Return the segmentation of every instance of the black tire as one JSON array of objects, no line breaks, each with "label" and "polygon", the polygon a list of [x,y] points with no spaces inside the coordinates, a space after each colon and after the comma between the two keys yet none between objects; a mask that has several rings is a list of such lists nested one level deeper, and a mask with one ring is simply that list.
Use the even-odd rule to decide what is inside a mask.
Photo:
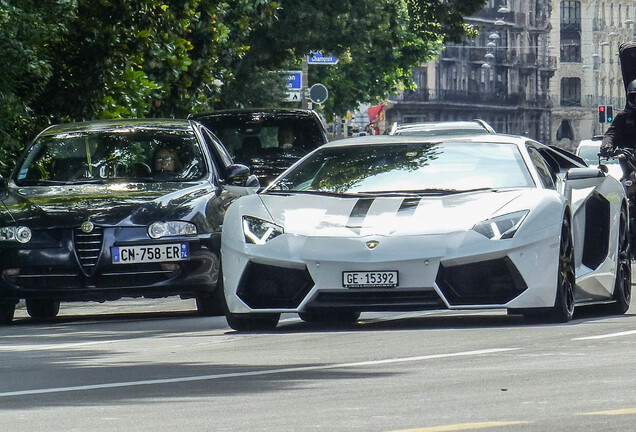
[{"label": "black tire", "polygon": [[196,296],[196,301],[197,311],[200,316],[224,316],[224,308],[219,295],[217,295],[218,287],[213,294],[205,293],[207,294],[201,294]]},{"label": "black tire", "polygon": [[11,324],[13,320],[16,307],[16,303],[0,303],[0,325],[7,325]]},{"label": "black tire", "polygon": [[631,265],[631,247],[627,210],[623,207],[621,210],[618,241],[619,245],[616,275],[613,297],[616,303],[612,305],[612,312],[618,314],[625,314],[629,308],[631,299],[631,280],[632,276]]},{"label": "black tire", "polygon": [[557,284],[555,304],[553,308],[547,312],[546,316],[547,320],[551,322],[564,323],[572,320],[574,309],[575,266],[571,227],[569,218],[566,216],[563,221],[560,238],[559,259],[557,277]]},{"label": "black tire", "polygon": [[256,331],[271,330],[275,329],[278,324],[281,315],[277,313],[265,313],[259,314],[255,313],[245,314],[237,314],[226,311],[226,320],[231,328],[238,331]]},{"label": "black tire", "polygon": [[303,312],[298,314],[303,321],[311,323],[354,323],[359,319],[360,313],[353,310],[345,309],[321,309]]},{"label": "black tire", "polygon": [[280,319],[280,313],[258,314],[259,313],[239,314],[230,312],[227,303],[225,296],[223,281],[222,277],[220,275],[217,287],[217,293],[220,298],[221,302],[226,318],[228,325],[233,329],[239,331],[255,331],[272,330],[276,328]]},{"label": "black tire", "polygon": [[29,315],[30,316],[35,319],[50,319],[55,317],[59,314],[60,302],[48,299],[26,299],[26,308]]}]

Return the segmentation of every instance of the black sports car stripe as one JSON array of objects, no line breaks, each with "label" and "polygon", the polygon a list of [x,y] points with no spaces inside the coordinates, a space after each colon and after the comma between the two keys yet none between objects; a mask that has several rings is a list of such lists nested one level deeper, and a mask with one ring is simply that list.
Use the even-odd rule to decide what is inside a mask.
[{"label": "black sports car stripe", "polygon": [[357,201],[352,210],[349,216],[347,223],[347,227],[354,231],[357,234],[359,234],[364,220],[375,198],[362,198]]},{"label": "black sports car stripe", "polygon": [[402,202],[398,210],[398,216],[409,216],[413,215],[416,209],[420,202],[421,198],[417,197],[418,198],[405,198]]}]

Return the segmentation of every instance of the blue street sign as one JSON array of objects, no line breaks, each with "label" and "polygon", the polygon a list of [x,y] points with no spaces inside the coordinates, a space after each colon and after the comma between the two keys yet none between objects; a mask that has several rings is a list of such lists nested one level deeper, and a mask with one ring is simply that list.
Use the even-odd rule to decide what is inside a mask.
[{"label": "blue street sign", "polygon": [[337,64],[339,60],[336,56],[332,55],[324,55],[319,52],[312,52],[308,57],[308,64],[314,64],[333,65]]},{"label": "blue street sign", "polygon": [[302,71],[287,71],[287,87],[288,91],[300,91],[302,86]]}]

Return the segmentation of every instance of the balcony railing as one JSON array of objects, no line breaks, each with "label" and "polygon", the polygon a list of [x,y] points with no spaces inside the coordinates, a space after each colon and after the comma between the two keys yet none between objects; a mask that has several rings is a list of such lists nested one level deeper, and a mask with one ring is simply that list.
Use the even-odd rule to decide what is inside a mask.
[{"label": "balcony railing", "polygon": [[473,92],[458,90],[439,90],[437,100],[441,101],[456,102],[460,102],[468,104],[481,104],[513,105],[517,105],[523,101],[522,95],[518,94],[492,93]]}]

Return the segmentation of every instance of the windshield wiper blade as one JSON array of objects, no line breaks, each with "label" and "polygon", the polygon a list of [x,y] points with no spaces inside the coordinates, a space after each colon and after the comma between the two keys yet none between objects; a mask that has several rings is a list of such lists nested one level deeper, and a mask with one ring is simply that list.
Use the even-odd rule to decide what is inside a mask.
[{"label": "windshield wiper blade", "polygon": [[431,188],[407,190],[379,191],[367,191],[359,193],[361,195],[373,195],[396,196],[411,196],[434,195],[448,195],[481,191],[494,190],[496,189],[485,187],[484,188],[464,189],[436,188]]},{"label": "windshield wiper blade", "polygon": [[66,182],[63,183],[70,185],[83,184],[101,184],[105,183],[106,179],[86,178],[81,178],[79,179],[70,180]]}]

